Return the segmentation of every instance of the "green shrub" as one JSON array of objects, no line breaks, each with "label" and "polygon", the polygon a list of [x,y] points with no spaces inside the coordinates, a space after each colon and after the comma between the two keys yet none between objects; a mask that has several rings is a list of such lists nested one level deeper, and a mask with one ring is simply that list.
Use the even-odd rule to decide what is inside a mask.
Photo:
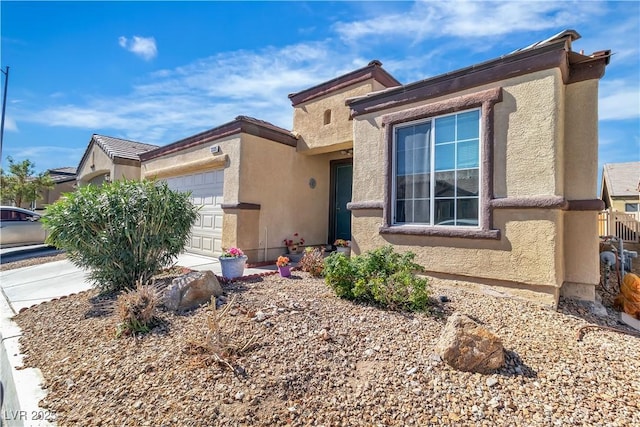
[{"label": "green shrub", "polygon": [[324,259],[323,252],[320,248],[307,247],[303,256],[299,263],[301,270],[310,273],[314,277],[321,277],[324,269]]},{"label": "green shrub", "polygon": [[356,272],[353,263],[344,254],[335,252],[326,257],[324,261],[324,269],[325,281],[336,293],[338,297],[349,299],[355,299],[353,289],[356,278]]},{"label": "green shrub", "polygon": [[386,246],[354,257],[350,259],[339,253],[335,253],[326,258],[324,274],[326,283],[334,290],[339,297],[374,303],[393,309],[422,310],[426,309],[430,302],[428,284],[427,280],[416,276],[413,272],[425,270],[413,261],[416,255],[411,252],[401,254],[394,252],[392,246]]},{"label": "green shrub", "polygon": [[192,205],[187,194],[175,192],[169,189],[166,183],[157,183],[153,181],[132,181],[125,180],[99,186],[90,185],[81,188],[48,207],[43,223],[49,231],[47,243],[66,250],[69,259],[77,266],[89,270],[89,278],[97,288],[104,292],[135,288],[137,281],[145,285],[154,274],[171,264],[184,247],[189,238],[190,229],[197,216],[197,208]]}]

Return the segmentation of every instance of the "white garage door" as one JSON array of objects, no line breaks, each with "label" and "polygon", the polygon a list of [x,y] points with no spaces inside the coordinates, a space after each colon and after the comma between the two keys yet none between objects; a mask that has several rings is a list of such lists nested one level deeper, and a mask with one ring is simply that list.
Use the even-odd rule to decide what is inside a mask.
[{"label": "white garage door", "polygon": [[211,256],[217,256],[222,253],[221,240],[222,240],[223,212],[221,206],[223,202],[223,170],[217,170],[208,172],[171,178],[166,180],[170,188],[176,191],[191,192],[191,200],[194,205],[200,207],[198,218],[192,228],[190,241],[185,249],[189,252]]}]

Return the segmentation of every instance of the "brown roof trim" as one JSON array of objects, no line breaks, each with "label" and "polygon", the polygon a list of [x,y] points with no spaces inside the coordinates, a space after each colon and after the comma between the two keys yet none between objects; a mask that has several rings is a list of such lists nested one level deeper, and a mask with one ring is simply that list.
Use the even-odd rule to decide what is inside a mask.
[{"label": "brown roof trim", "polygon": [[347,101],[347,105],[351,108],[351,115],[356,116],[462,91],[483,85],[497,82],[506,79],[554,68],[561,68],[563,83],[568,84],[588,79],[600,78],[604,73],[604,69],[608,62],[610,51],[599,52],[590,57],[573,52],[567,51],[564,39],[533,49],[521,51],[499,58],[396,88],[367,95]]},{"label": "brown roof trim", "polygon": [[385,70],[381,68],[382,64],[379,60],[373,60],[366,66],[299,92],[290,94],[289,97],[293,106],[296,106],[302,103],[352,85],[372,78],[387,87],[401,86],[401,83]]},{"label": "brown roof trim", "polygon": [[226,211],[227,210],[260,210],[262,205],[258,204],[242,202],[238,202],[240,203],[233,203],[221,204],[221,208]]},{"label": "brown roof trim", "polygon": [[158,157],[176,152],[210,142],[232,135],[240,133],[245,133],[263,138],[286,145],[293,147],[297,147],[297,138],[289,131],[267,122],[246,116],[238,116],[235,120],[214,128],[147,152],[140,155],[141,161],[146,161]]}]

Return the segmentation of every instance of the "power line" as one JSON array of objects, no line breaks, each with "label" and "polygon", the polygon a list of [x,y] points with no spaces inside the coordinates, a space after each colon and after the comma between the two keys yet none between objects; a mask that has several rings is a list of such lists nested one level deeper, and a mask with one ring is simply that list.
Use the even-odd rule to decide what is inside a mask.
[{"label": "power line", "polygon": [[0,70],[5,76],[4,88],[3,95],[2,112],[0,124],[0,162],[2,158],[2,152],[4,132],[5,114],[6,107],[7,91],[8,82],[9,74],[9,66],[6,66],[6,71]]}]

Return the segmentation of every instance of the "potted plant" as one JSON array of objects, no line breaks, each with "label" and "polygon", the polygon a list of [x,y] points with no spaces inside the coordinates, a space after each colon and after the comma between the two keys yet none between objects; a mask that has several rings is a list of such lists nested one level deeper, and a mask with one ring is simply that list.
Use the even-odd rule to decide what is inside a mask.
[{"label": "potted plant", "polygon": [[291,273],[290,260],[288,257],[284,256],[279,256],[276,262],[280,276],[283,277],[290,277]]},{"label": "potted plant", "polygon": [[295,254],[299,253],[300,249],[301,249],[300,246],[304,245],[305,241],[296,231],[291,239],[287,238],[283,240],[283,242],[287,248],[289,254]]},{"label": "potted plant", "polygon": [[345,254],[345,256],[349,257],[350,255],[351,250],[350,245],[350,240],[338,239],[334,242],[334,246],[336,246],[336,250],[337,252]]},{"label": "potted plant", "polygon": [[247,257],[240,248],[232,247],[225,250],[218,258],[221,264],[222,276],[227,279],[234,279],[242,276],[246,265]]}]

